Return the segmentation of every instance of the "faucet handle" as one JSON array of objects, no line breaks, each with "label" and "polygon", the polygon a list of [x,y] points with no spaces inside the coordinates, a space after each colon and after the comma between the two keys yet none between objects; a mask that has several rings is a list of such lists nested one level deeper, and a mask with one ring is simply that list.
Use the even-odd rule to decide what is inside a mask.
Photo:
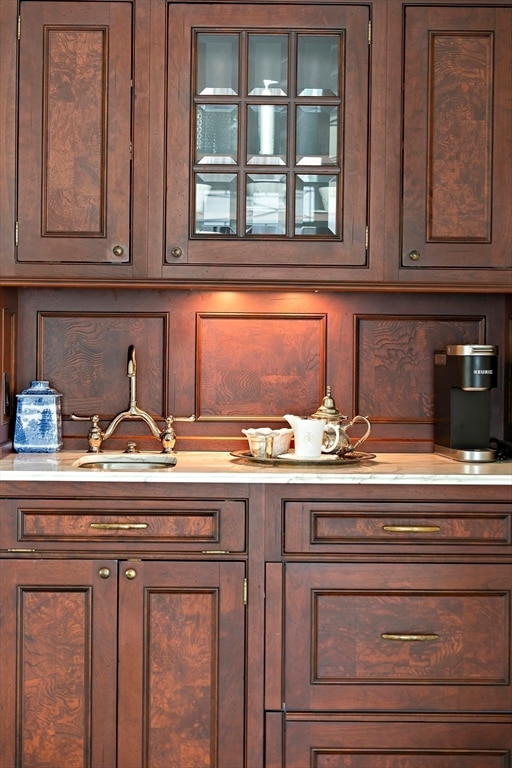
[{"label": "faucet handle", "polygon": [[161,433],[162,453],[171,453],[174,447],[176,440],[176,434],[172,426],[174,419],[173,415],[166,418],[166,427]]},{"label": "faucet handle", "polygon": [[99,425],[100,418],[98,414],[93,415],[89,417],[87,416],[78,416],[74,414],[71,414],[70,419],[78,421],[91,421],[91,427],[88,433],[88,441],[89,447],[88,452],[97,453],[101,452],[101,447],[104,434]]}]

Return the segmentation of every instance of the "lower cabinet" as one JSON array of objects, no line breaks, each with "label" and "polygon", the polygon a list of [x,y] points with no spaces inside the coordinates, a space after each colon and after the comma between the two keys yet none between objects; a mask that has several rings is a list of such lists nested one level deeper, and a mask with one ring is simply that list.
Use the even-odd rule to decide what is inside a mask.
[{"label": "lower cabinet", "polygon": [[302,496],[304,489],[287,489],[279,499],[271,492],[267,504],[278,517],[272,540],[274,560],[266,565],[266,768],[508,768],[512,763],[512,562],[511,558],[512,506],[505,494],[501,501],[478,501],[479,493],[464,501],[443,497],[443,491],[423,491],[423,500],[418,500],[418,489],[402,492],[377,488],[371,501],[371,491],[324,489],[315,496]]},{"label": "lower cabinet", "polygon": [[242,593],[245,565],[241,563],[72,560],[0,561],[1,616],[14,619],[2,624],[1,669],[1,767],[94,768],[140,768],[144,766],[195,768],[225,765],[218,755],[232,755],[233,766],[244,766],[244,610]]},{"label": "lower cabinet", "polygon": [[[449,723],[434,721],[428,716],[413,717],[407,722],[389,719],[373,720],[355,717],[347,721],[307,721],[291,716],[287,719],[285,734],[285,760],[277,764],[285,768],[373,768],[509,768],[512,749],[512,727],[510,721],[505,722],[505,718],[483,716],[476,720]],[[274,764],[268,763],[267,768]]]}]

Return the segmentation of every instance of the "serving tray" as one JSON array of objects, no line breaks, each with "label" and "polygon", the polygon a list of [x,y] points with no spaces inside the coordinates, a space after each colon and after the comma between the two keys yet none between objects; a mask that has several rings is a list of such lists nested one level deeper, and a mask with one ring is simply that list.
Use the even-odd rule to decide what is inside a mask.
[{"label": "serving tray", "polygon": [[255,457],[248,451],[234,451],[229,454],[240,459],[246,460],[250,463],[259,463],[277,466],[281,465],[322,466],[328,466],[335,467],[348,466],[375,458],[376,454],[352,451],[343,455],[331,454],[324,454],[317,459],[303,459],[294,455],[293,451],[276,457],[265,457],[263,458]]}]

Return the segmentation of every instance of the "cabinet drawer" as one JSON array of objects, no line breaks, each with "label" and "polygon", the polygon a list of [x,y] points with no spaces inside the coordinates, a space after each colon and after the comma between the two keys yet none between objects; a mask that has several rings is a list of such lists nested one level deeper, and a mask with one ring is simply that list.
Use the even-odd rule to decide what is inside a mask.
[{"label": "cabinet drawer", "polygon": [[354,722],[308,722],[301,718],[289,717],[286,722],[284,760],[281,764],[284,768],[378,768],[442,768],[508,768],[512,757],[512,722],[495,722],[491,718],[470,722],[378,721]]},{"label": "cabinet drawer", "polygon": [[124,548],[145,546],[166,551],[214,551],[241,552],[245,550],[245,531],[246,501],[225,499],[195,500],[186,499],[130,502],[126,500],[88,500],[55,499],[36,501],[10,500],[3,503],[12,507],[9,512],[4,508],[3,519],[7,521],[8,534],[1,537],[6,548],[33,548],[37,549],[78,548],[83,544],[88,550],[111,548],[117,543],[123,543]]},{"label": "cabinet drawer", "polygon": [[455,545],[474,548],[478,551],[490,547],[510,550],[512,542],[512,511],[510,503],[453,503],[449,504],[421,502],[348,502],[286,501],[284,507],[285,553],[338,553],[356,545],[374,548],[392,545],[409,549],[419,545],[423,551],[428,546],[447,547]]},{"label": "cabinet drawer", "polygon": [[285,699],[288,710],[334,710],[497,711],[512,710],[511,669],[511,613],[512,569],[510,564],[429,564],[375,563],[292,563],[286,565],[285,588]]}]

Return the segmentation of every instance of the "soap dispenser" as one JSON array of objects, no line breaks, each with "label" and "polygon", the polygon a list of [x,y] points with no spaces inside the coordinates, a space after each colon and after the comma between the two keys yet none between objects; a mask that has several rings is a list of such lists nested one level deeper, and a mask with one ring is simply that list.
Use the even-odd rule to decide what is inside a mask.
[{"label": "soap dispenser", "polygon": [[53,453],[61,450],[62,444],[61,394],[50,387],[48,381],[31,381],[31,386],[17,395],[17,405],[13,449],[19,453]]}]

